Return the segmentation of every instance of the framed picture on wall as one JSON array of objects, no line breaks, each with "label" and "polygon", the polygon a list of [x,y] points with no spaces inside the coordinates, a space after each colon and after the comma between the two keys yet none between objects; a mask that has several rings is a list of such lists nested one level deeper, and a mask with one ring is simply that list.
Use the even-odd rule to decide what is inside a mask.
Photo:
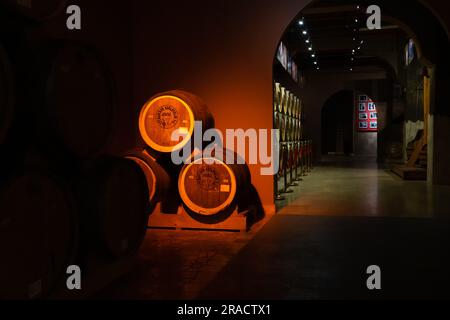
[{"label": "framed picture on wall", "polygon": [[370,114],[370,118],[371,120],[375,120],[379,118],[377,118],[377,113],[375,112],[371,112]]},{"label": "framed picture on wall", "polygon": [[360,95],[359,97],[359,101],[362,102],[364,102],[368,100],[368,97],[365,95]]},{"label": "framed picture on wall", "polygon": [[378,123],[376,121],[372,121],[371,123],[370,121],[370,128],[373,129],[377,129],[378,127]]},{"label": "framed picture on wall", "polygon": [[367,120],[368,118],[368,114],[366,113],[360,113],[359,116],[359,120]]},{"label": "framed picture on wall", "polygon": [[368,110],[370,111],[374,111],[376,110],[376,106],[375,103],[371,102],[369,102],[368,105]]},{"label": "framed picture on wall", "polygon": [[366,122],[359,122],[359,129],[368,129],[368,123]]},{"label": "framed picture on wall", "polygon": [[359,103],[359,110],[360,112],[364,112],[366,111],[366,107],[365,103]]}]

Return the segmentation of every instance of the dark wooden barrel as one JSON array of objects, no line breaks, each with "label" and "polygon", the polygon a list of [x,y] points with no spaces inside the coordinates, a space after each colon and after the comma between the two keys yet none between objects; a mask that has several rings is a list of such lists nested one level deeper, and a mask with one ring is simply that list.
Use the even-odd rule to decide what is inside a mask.
[{"label": "dark wooden barrel", "polygon": [[10,63],[6,53],[1,44],[0,45],[0,145],[5,141],[7,134],[11,124],[13,115],[14,93],[14,87],[13,80]]},{"label": "dark wooden barrel", "polygon": [[99,55],[93,48],[81,43],[65,41],[49,44],[43,49],[38,50],[38,60],[35,65],[32,78],[30,84],[34,89],[29,96],[29,101],[21,102],[31,104],[36,128],[35,136],[29,140],[38,140],[41,148],[69,154],[77,157],[84,158],[99,154],[108,141],[113,129],[115,108],[115,103],[112,77]]},{"label": "dark wooden barrel", "polygon": [[276,82],[274,82],[274,112],[279,112],[279,109],[281,101],[281,87],[280,83]]},{"label": "dark wooden barrel", "polygon": [[171,183],[171,179],[169,175],[165,169],[152,157],[149,154],[146,150],[142,149],[136,149],[125,153],[124,157],[128,159],[132,160],[137,163],[143,172],[145,174],[149,191],[149,202],[152,208],[159,202],[163,201],[167,195]]},{"label": "dark wooden barrel", "polygon": [[188,212],[195,219],[205,223],[225,220],[231,214],[238,204],[240,198],[244,197],[251,183],[251,178],[248,166],[246,164],[225,164],[233,160],[236,163],[238,157],[235,153],[225,150],[223,156],[214,154],[210,157],[201,157],[194,159],[191,163],[186,165],[181,172],[178,183],[180,195],[184,205]]},{"label": "dark wooden barrel", "polygon": [[31,299],[45,297],[55,286],[63,282],[67,267],[73,263],[77,246],[77,236],[78,232],[76,215],[74,211],[72,194],[56,179],[46,174],[40,173],[31,173],[12,179],[5,185],[0,195],[0,299]]},{"label": "dark wooden barrel", "polygon": [[287,134],[286,131],[287,133],[286,127],[287,129],[286,116],[282,114],[280,114],[280,131],[281,141],[286,141]]},{"label": "dark wooden barrel", "polygon": [[120,258],[133,254],[138,251],[145,237],[150,207],[148,199],[149,194],[146,177],[141,168],[137,163],[129,159],[104,156],[87,165],[77,187],[77,200],[81,205],[82,237],[82,253],[93,252],[113,258]]},{"label": "dark wooden barrel", "polygon": [[[205,103],[198,97],[190,93],[180,90],[176,90],[154,95],[144,106],[141,111],[139,119],[139,127],[142,138],[149,147],[158,152],[165,153],[169,153],[182,148],[191,141],[194,134],[195,125],[195,121],[202,121],[203,130],[207,130],[214,127],[214,120]],[[172,141],[172,134],[175,132],[185,135],[177,141]]]},{"label": "dark wooden barrel", "polygon": [[35,21],[44,21],[52,18],[65,11],[67,4],[68,0],[0,0],[0,4],[6,8],[10,11]]}]

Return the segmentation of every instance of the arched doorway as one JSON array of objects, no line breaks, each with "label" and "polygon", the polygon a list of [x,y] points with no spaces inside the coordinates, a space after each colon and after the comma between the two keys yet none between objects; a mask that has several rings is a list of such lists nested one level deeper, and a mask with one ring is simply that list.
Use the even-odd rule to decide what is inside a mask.
[{"label": "arched doorway", "polygon": [[[450,185],[450,177],[441,163],[450,156],[437,154],[437,145],[442,145],[437,132],[449,132],[449,128],[441,123],[439,130],[433,125],[439,108],[445,113],[437,102],[445,96],[444,84],[448,84],[448,78],[442,72],[449,69],[449,63],[442,52],[448,53],[448,37],[437,18],[418,1],[414,1],[406,12],[401,5],[381,0],[356,2],[346,0],[329,2],[317,0],[300,12],[287,29],[280,42],[274,65],[274,79],[300,99],[303,113],[300,122],[302,139],[312,139],[315,163],[319,163],[323,155],[359,155],[370,156],[384,168],[388,168],[392,165],[407,165],[420,170],[429,181],[437,182],[436,172],[446,175]],[[382,8],[382,29],[370,31],[365,24],[367,19],[366,6],[376,4]],[[358,96],[367,96],[376,106],[376,110],[358,110]],[[415,20],[418,15],[425,24],[418,25]],[[415,134],[411,142],[411,136],[421,130],[423,135]],[[443,43],[442,51],[435,49]],[[414,42],[414,51],[409,47]],[[295,180],[290,185],[297,185]]]},{"label": "arched doorway", "polygon": [[353,117],[354,105],[353,107],[354,96],[353,92],[349,90],[345,90],[335,94],[328,99],[322,109],[322,151],[323,155],[349,155],[353,154],[354,147],[353,146]]}]

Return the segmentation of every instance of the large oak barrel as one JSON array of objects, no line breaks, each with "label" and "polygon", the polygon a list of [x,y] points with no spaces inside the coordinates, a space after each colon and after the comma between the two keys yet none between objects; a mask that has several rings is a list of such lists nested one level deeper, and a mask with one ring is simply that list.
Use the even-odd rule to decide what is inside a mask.
[{"label": "large oak barrel", "polygon": [[149,154],[146,150],[140,149],[136,149],[130,151],[125,154],[125,158],[132,160],[137,163],[142,170],[146,177],[148,187],[149,191],[149,202],[152,209],[157,203],[162,201],[166,197],[171,184],[171,179],[169,175],[165,169],[152,157]]},{"label": "large oak barrel", "polygon": [[283,113],[286,115],[288,115],[288,107],[290,103],[291,95],[290,91],[288,90],[286,90],[285,93],[285,98],[283,108]]},{"label": "large oak barrel", "polygon": [[56,179],[46,174],[38,173],[31,173],[11,179],[0,194],[0,299],[31,299],[45,297],[57,285],[64,281],[64,277],[67,267],[73,263],[77,247],[77,220],[74,210],[72,194]]},{"label": "large oak barrel", "polygon": [[[165,153],[170,153],[182,148],[191,141],[195,133],[195,121],[201,121],[203,130],[214,128],[214,120],[205,103],[198,97],[185,91],[179,90],[175,90],[155,95],[144,106],[141,111],[139,119],[139,128],[141,136],[147,145],[152,149],[158,152]],[[176,141],[171,140],[174,132],[178,132],[182,137]],[[199,132],[196,134],[203,134]]]},{"label": "large oak barrel", "polygon": [[22,102],[32,105],[33,115],[35,119],[36,137],[29,137],[30,142],[37,138],[40,148],[65,153],[82,158],[100,154],[108,141],[113,129],[115,105],[113,82],[112,77],[98,53],[90,46],[76,42],[63,41],[54,43],[37,50],[38,60],[35,64],[30,85],[33,89],[28,99]]},{"label": "large oak barrel", "polygon": [[280,83],[276,82],[274,82],[274,112],[278,112],[279,110],[279,106],[281,102],[281,87]]},{"label": "large oak barrel", "polygon": [[11,124],[13,114],[14,92],[13,94],[14,88],[13,81],[10,64],[6,53],[0,43],[0,145],[3,143],[7,135],[8,130]]},{"label": "large oak barrel", "polygon": [[67,4],[67,0],[0,0],[1,5],[7,7],[11,11],[30,19],[37,21],[42,21],[50,19],[54,17],[63,12]]},{"label": "large oak barrel", "polygon": [[[204,223],[214,223],[226,220],[233,212],[239,204],[239,199],[245,196],[248,189],[251,184],[251,177],[247,164],[238,164],[238,157],[235,153],[225,150],[222,155],[214,154],[210,157],[203,156],[198,158],[194,158],[192,162],[186,165],[181,172],[179,178],[178,185],[181,198],[188,213],[195,219]],[[226,164],[234,161],[235,164]]]},{"label": "large oak barrel", "polygon": [[286,121],[286,116],[282,114],[279,114],[280,118],[280,131],[281,141],[286,141],[286,135],[287,137],[286,131],[287,133],[286,126],[287,128]]},{"label": "large oak barrel", "polygon": [[278,112],[282,113],[283,112],[286,96],[286,90],[285,88],[281,86],[280,89],[279,99]]},{"label": "large oak barrel", "polygon": [[146,233],[149,213],[148,190],[146,177],[141,168],[137,163],[129,159],[104,156],[87,165],[85,172],[77,188],[77,197],[82,209],[83,253],[93,250],[100,254],[104,253],[111,258],[118,258],[134,254],[140,248]]}]

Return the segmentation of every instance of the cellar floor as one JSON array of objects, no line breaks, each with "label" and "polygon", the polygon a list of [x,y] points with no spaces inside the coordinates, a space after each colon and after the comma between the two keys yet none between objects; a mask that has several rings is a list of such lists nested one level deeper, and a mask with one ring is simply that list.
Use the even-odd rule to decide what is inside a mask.
[{"label": "cellar floor", "polygon": [[[279,214],[260,222],[249,234],[149,230],[138,264],[133,272],[123,277],[95,296],[100,299],[192,299],[196,298],[215,299],[298,299],[333,298],[449,298],[450,274],[450,221],[445,216],[450,217],[450,187],[430,187],[424,182],[405,182],[371,162],[353,163],[348,161],[329,163],[325,161],[308,176],[286,202],[280,204],[282,208]],[[366,268],[371,265],[380,265],[382,274],[382,291],[369,292],[366,287]]]}]

